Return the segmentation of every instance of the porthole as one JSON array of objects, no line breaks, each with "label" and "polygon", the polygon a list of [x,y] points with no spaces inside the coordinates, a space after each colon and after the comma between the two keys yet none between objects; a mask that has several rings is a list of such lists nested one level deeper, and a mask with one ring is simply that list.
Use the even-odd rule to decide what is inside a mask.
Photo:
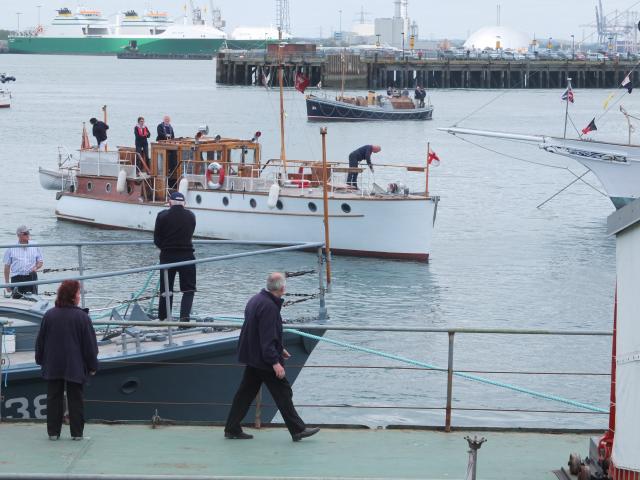
[{"label": "porthole", "polygon": [[256,208],[257,204],[256,200],[252,198],[249,203],[252,208]]},{"label": "porthole", "polygon": [[225,196],[224,198],[223,196],[222,202],[224,206],[228,206],[229,204],[229,198]]},{"label": "porthole", "polygon": [[111,191],[111,185],[112,184],[108,183],[105,185],[105,189],[107,193],[110,193]]},{"label": "porthole", "polygon": [[349,204],[343,203],[341,206],[342,211],[347,214],[351,212],[351,208]]},{"label": "porthole", "polygon": [[120,388],[120,391],[124,394],[128,395],[136,392],[139,386],[139,380],[136,378],[129,378],[123,382]]},{"label": "porthole", "polygon": [[313,202],[309,202],[308,205],[308,207],[311,212],[315,212],[317,211],[317,207],[315,203]]},{"label": "porthole", "polygon": [[276,208],[279,210],[282,210],[283,208],[283,204],[281,200],[278,200],[276,204]]},{"label": "porthole", "polygon": [[197,204],[201,204],[202,200],[202,198],[200,194],[197,194],[195,198]]},{"label": "porthole", "polygon": [[93,190],[93,186],[92,182],[88,181],[90,182],[87,182],[87,191],[91,191]]}]

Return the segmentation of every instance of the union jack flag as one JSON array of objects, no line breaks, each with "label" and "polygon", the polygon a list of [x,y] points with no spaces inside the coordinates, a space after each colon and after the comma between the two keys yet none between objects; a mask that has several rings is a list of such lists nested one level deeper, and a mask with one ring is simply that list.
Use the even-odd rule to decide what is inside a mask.
[{"label": "union jack flag", "polygon": [[572,103],[574,103],[574,95],[571,86],[568,86],[566,90],[563,93],[561,99],[564,101],[568,101]]}]

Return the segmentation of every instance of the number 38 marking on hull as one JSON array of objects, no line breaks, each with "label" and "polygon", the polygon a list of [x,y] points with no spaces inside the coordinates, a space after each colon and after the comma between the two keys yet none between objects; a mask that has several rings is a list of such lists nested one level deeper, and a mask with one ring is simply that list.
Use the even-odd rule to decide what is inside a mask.
[{"label": "number 38 marking on hull", "polygon": [[46,408],[47,394],[42,394],[33,398],[31,405],[28,398],[24,397],[20,397],[7,399],[4,403],[4,417],[8,419],[30,419],[28,418],[42,419],[46,418]]}]

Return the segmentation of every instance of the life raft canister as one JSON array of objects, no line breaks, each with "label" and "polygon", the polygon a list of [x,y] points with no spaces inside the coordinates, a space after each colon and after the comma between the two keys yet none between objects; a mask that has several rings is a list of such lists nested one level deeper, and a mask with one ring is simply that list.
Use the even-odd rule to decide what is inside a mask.
[{"label": "life raft canister", "polygon": [[[225,177],[225,171],[223,167],[217,162],[213,162],[209,164],[206,170],[206,184],[209,189],[219,189],[223,186]],[[218,183],[214,183],[212,179],[212,175],[216,172],[219,176]]]}]

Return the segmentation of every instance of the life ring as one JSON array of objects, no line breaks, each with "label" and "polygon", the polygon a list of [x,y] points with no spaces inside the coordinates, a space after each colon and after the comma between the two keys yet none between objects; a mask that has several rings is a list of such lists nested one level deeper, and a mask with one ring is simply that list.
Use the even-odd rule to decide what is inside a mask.
[{"label": "life ring", "polygon": [[[209,164],[206,170],[206,184],[209,189],[220,189],[224,184],[225,174],[225,170],[218,162],[214,162]],[[213,172],[219,174],[218,183],[214,183],[212,179]]]}]

